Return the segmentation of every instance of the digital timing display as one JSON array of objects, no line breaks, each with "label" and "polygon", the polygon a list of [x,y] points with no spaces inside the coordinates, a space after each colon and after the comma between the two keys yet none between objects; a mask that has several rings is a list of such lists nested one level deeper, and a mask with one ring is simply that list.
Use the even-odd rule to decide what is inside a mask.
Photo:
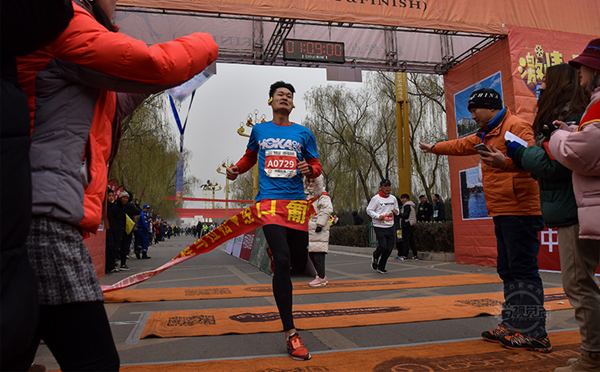
[{"label": "digital timing display", "polygon": [[284,60],[294,60],[319,62],[345,63],[344,44],[345,43],[308,40],[290,39],[284,39]]}]

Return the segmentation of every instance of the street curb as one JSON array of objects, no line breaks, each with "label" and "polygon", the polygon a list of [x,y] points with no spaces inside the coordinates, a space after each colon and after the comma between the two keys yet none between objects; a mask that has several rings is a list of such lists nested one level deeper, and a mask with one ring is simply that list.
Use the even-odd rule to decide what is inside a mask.
[{"label": "street curb", "polygon": [[[451,262],[455,262],[455,253],[433,252],[418,252],[419,260],[428,261]],[[337,253],[335,252],[357,254],[367,256],[371,256],[376,248],[362,247],[354,247],[334,245],[330,245],[329,248],[331,253]]]}]

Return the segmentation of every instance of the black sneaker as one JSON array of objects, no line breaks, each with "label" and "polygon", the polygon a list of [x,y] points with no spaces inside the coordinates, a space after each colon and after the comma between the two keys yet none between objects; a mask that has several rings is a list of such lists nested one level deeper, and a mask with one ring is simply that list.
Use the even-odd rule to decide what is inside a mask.
[{"label": "black sneaker", "polygon": [[119,270],[126,271],[131,269],[126,265],[121,265],[120,268],[121,269]]},{"label": "black sneaker", "polygon": [[378,272],[381,274],[386,274],[389,272],[385,269],[377,269],[377,273]]},{"label": "black sneaker", "polygon": [[504,324],[500,324],[497,328],[491,331],[486,331],[482,333],[482,338],[487,341],[500,343],[500,338],[501,338],[505,336],[511,336],[515,334],[514,332],[507,328]]},{"label": "black sneaker", "polygon": [[373,256],[371,266],[373,270],[377,270],[378,264],[378,260],[376,260]]},{"label": "black sneaker", "polygon": [[514,335],[501,337],[500,340],[501,344],[506,348],[510,349],[523,350],[528,350],[535,351],[543,353],[550,353],[552,349],[551,343],[547,337],[539,337],[539,338],[518,333],[515,333]]},{"label": "black sneaker", "polygon": [[141,259],[140,252],[141,251],[135,250],[134,252],[137,259]]}]

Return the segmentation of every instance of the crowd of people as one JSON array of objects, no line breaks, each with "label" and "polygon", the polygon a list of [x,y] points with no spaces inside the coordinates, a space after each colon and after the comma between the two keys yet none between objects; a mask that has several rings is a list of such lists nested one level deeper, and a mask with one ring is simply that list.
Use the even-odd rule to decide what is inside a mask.
[{"label": "crowd of people", "polygon": [[[106,190],[107,172],[119,139],[121,120],[138,107],[146,97],[189,80],[217,59],[218,48],[211,34],[196,33],[151,46],[122,34],[111,23],[117,0],[23,2],[3,2],[2,23],[18,19],[9,35],[2,33],[2,178],[13,180],[13,188],[3,181],[2,192],[18,202],[2,199],[2,370],[28,371],[41,339],[45,342],[63,371],[118,371],[120,363],[103,302],[104,298],[83,235],[99,228],[107,197],[106,271],[126,270],[131,248],[138,259],[149,259],[149,245],[182,233],[182,228],[152,218],[150,204],[139,205],[131,192],[124,190],[115,197],[113,189]],[[596,221],[600,211],[600,154],[595,147],[600,141],[600,39],[595,39],[568,65],[549,67],[533,125],[513,114],[503,103],[499,92],[486,88],[473,91],[467,106],[480,130],[474,135],[433,145],[420,143],[423,152],[456,156],[479,155],[488,212],[493,219],[497,244],[497,271],[504,284],[503,318],[496,329],[483,331],[483,339],[513,349],[552,352],[552,346],[546,330],[543,283],[538,271],[539,232],[545,225],[558,227],[563,286],[575,312],[582,340],[580,357],[556,372],[600,370],[600,290],[595,274],[600,262],[600,226]],[[275,223],[262,226],[273,260],[273,290],[289,355],[296,360],[312,359],[295,327],[292,309],[293,289],[289,268],[303,272],[310,258],[318,274],[309,286],[326,286],[325,256],[328,250],[329,226],[339,223],[324,185],[316,140],[310,129],[290,121],[295,91],[291,84],[279,81],[271,85],[267,97],[274,118],[253,128],[244,156],[226,171],[231,181],[258,163],[260,190],[254,199],[312,200],[316,214],[310,218],[306,231]],[[372,220],[378,242],[370,267],[383,275],[401,227],[404,260],[410,249],[417,260],[413,226],[419,221],[445,221],[445,207],[437,193],[431,206],[423,196],[417,206],[406,193],[397,198],[391,194],[391,182],[384,178],[366,210]],[[201,223],[183,231],[202,237],[217,225]],[[527,142],[505,141],[507,131]],[[488,146],[482,151],[474,147],[482,144]],[[533,316],[523,308],[535,309]]]},{"label": "crowd of people", "polygon": [[[538,271],[537,257],[540,247],[538,233],[545,225],[558,228],[563,287],[575,313],[581,336],[581,352],[579,358],[567,361],[567,366],[557,368],[555,372],[600,371],[600,290],[595,273],[600,263],[600,225],[596,221],[600,213],[600,153],[595,149],[600,140],[600,39],[593,39],[581,54],[566,64],[549,67],[542,85],[533,125],[511,113],[502,103],[499,93],[492,89],[482,89],[473,91],[467,105],[480,130],[475,134],[460,139],[434,144],[419,143],[423,151],[441,155],[480,155],[480,166],[488,212],[493,218],[497,243],[497,271],[504,283],[505,301],[503,305],[502,320],[496,329],[481,333],[484,339],[511,349],[522,349],[551,353],[552,347],[546,331],[543,284]],[[505,139],[507,131],[519,137],[520,141]],[[474,147],[482,144],[487,147],[478,151]]]},{"label": "crowd of people", "polygon": [[170,224],[153,213],[149,204],[140,205],[137,199],[134,200],[132,191],[122,190],[115,199],[115,191],[109,187],[107,191],[107,226],[106,231],[105,274],[130,270],[126,263],[128,259],[135,257],[139,259],[149,259],[148,250],[150,245],[156,245],[174,236],[179,236],[184,232],[187,236],[196,230],[189,227],[184,229],[177,225]]}]

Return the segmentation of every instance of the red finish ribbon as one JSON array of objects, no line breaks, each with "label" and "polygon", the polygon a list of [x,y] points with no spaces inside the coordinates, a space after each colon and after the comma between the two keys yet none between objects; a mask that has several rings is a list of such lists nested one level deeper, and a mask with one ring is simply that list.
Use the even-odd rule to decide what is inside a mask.
[{"label": "red finish ribbon", "polygon": [[135,274],[109,286],[101,286],[102,292],[110,292],[129,287],[143,282],[152,277],[157,275],[170,268],[201,254],[209,252],[227,241],[264,225],[275,224],[299,230],[308,231],[308,222],[311,216],[315,214],[312,204],[312,200],[262,200],[229,219],[218,227],[195,242],[168,262],[156,269]]}]

